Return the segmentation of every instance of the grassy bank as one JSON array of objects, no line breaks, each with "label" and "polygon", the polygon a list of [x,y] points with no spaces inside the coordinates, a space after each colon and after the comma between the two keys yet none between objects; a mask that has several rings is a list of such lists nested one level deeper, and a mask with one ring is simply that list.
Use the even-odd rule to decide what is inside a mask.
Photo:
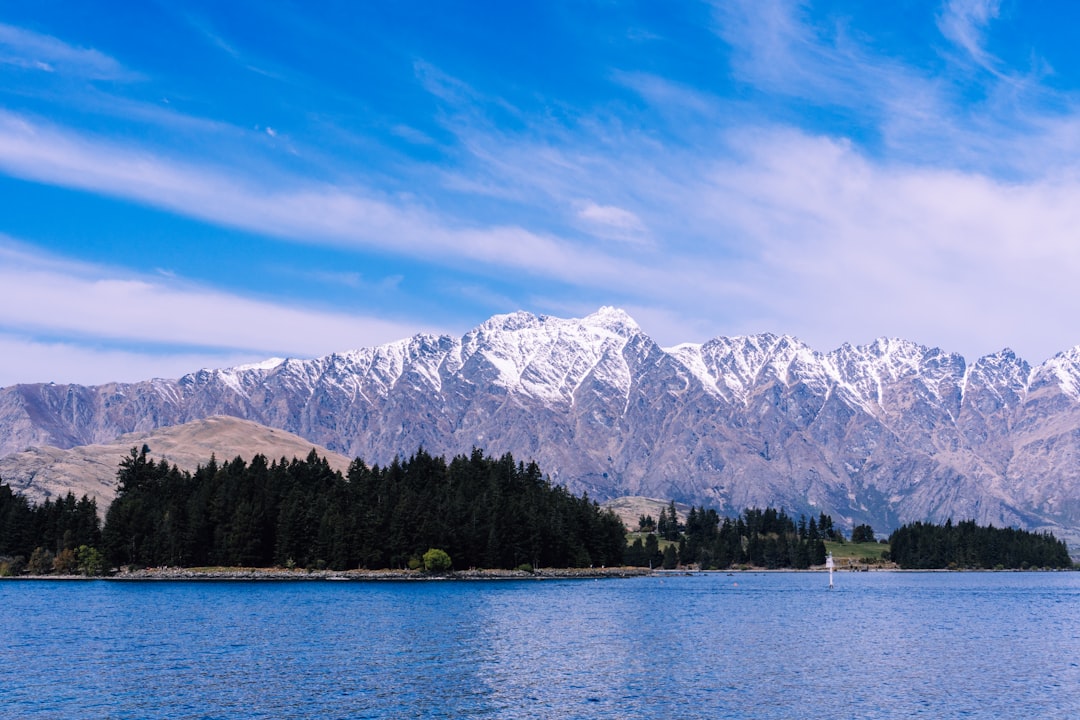
[{"label": "grassy bank", "polygon": [[850,565],[877,565],[886,566],[891,564],[881,558],[889,549],[889,545],[885,543],[869,542],[864,543],[840,542],[825,541],[826,551],[832,554],[838,567],[844,567]]}]

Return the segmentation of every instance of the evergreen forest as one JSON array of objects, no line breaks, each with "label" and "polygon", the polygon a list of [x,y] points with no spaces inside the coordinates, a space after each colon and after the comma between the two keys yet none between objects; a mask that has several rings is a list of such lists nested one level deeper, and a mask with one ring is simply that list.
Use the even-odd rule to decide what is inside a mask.
[{"label": "evergreen forest", "polygon": [[1018,529],[976,525],[973,521],[962,521],[954,525],[949,519],[944,526],[918,522],[906,525],[893,532],[889,539],[891,560],[906,569],[935,569],[958,568],[983,569],[1025,569],[1029,567],[1052,568],[1071,568],[1072,564],[1066,544],[1048,533],[1035,533]]},{"label": "evergreen forest", "polygon": [[[684,525],[680,526],[674,503],[670,503],[655,522],[649,515],[639,519],[639,530],[651,531],[644,539],[638,538],[627,548],[625,560],[628,565],[671,568],[693,565],[701,569],[726,569],[734,566],[747,565],[771,569],[790,568],[802,569],[824,564],[826,553],[824,541],[839,539],[839,533],[834,529],[831,517],[823,513],[817,519],[801,517],[797,523],[781,509],[748,509],[738,518],[723,518],[713,509],[691,507]],[[660,539],[669,541],[664,550],[660,551]]]},{"label": "evergreen forest", "polygon": [[221,566],[329,568],[339,570],[419,567],[425,551],[436,547],[450,556],[453,568],[583,567],[621,564],[626,535],[622,521],[587,498],[575,496],[544,478],[536,464],[516,463],[510,453],[495,460],[478,451],[446,461],[421,450],[408,459],[370,467],[361,460],[353,461],[344,477],[313,451],[305,460],[269,462],[257,454],[249,464],[238,458],[220,465],[213,459],[190,475],[163,461],[147,460],[145,447],[120,462],[117,496],[108,511],[102,534],[103,549],[112,566]]},{"label": "evergreen forest", "polygon": [[77,501],[72,493],[54,500],[50,499],[39,505],[31,505],[24,496],[14,493],[7,484],[0,483],[0,574],[18,574],[26,570],[35,574],[80,572],[93,575],[100,574],[104,569],[104,561],[99,549],[101,544],[101,531],[96,502],[85,495]]}]

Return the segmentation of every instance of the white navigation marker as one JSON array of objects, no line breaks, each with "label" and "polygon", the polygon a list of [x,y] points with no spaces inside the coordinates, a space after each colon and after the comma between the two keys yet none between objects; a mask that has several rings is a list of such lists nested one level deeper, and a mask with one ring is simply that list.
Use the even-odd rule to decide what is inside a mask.
[{"label": "white navigation marker", "polygon": [[826,567],[829,572],[829,589],[833,589],[834,585],[833,580],[833,573],[835,566],[832,554],[830,552],[826,558]]}]

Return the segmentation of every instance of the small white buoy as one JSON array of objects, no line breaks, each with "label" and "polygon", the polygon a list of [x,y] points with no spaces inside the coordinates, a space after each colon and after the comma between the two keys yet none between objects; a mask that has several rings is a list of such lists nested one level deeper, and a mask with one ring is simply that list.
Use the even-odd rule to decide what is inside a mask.
[{"label": "small white buoy", "polygon": [[829,572],[829,588],[830,590],[834,588],[833,577],[833,572],[835,565],[833,557],[831,553],[829,553],[826,558],[826,567]]}]

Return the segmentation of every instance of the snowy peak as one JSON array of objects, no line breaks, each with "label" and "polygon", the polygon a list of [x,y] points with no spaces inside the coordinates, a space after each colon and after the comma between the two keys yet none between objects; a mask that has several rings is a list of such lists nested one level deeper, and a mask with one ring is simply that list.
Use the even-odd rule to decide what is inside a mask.
[{"label": "snowy peak", "polygon": [[604,308],[586,318],[569,320],[520,312],[493,318],[467,334],[461,340],[462,367],[471,369],[469,376],[536,397],[562,404],[572,402],[575,392],[588,377],[620,388],[629,387],[629,370],[621,355],[629,339],[640,332],[636,324],[621,310]]},{"label": "snowy peak", "polygon": [[1013,407],[1018,406],[1027,391],[1032,372],[1031,366],[1015,354],[1011,349],[1006,348],[1001,351],[981,357],[970,367],[965,387],[965,397],[978,397],[982,395],[988,395],[996,399],[1002,407]]},{"label": "snowy peak", "polygon": [[715,338],[701,345],[686,344],[677,346],[666,351],[678,360],[709,389],[729,401],[746,402],[753,388],[774,381],[786,386],[802,382],[823,387],[827,385],[830,372],[820,355],[795,338],[766,333],[758,335]]},{"label": "snowy peak", "polygon": [[888,338],[880,338],[867,345],[855,346],[846,343],[828,355],[829,360],[833,363],[842,382],[854,391],[861,401],[888,410],[892,401],[889,389],[913,382],[936,401],[948,403],[954,413],[958,411],[958,405],[962,396],[966,374],[966,360],[956,353],[946,353],[938,348],[930,348],[910,341]]},{"label": "snowy peak", "polygon": [[[623,355],[632,338],[647,338],[634,320],[622,309],[606,306],[583,318],[566,319],[520,311],[491,317],[460,338],[423,334],[372,348],[344,352],[312,360],[276,359],[220,370],[201,370],[180,379],[181,388],[220,384],[245,398],[270,377],[300,393],[323,381],[352,396],[385,397],[401,382],[418,391],[441,393],[448,377],[460,376],[473,383],[485,383],[557,404],[573,403],[576,391],[589,381],[623,392],[631,386],[633,369]],[[1003,406],[1015,406],[1031,387],[1051,387],[1080,402],[1080,346],[1063,352],[1034,369],[1007,348],[968,365],[962,356],[901,339],[882,337],[864,345],[846,344],[824,355],[790,335],[762,334],[714,338],[702,344],[683,344],[662,350],[712,395],[745,405],[755,390],[776,383],[789,388],[801,383],[823,397],[836,392],[848,403],[872,414],[890,406],[889,387],[913,382],[928,401],[948,404],[955,415],[969,390],[994,396]]]},{"label": "snowy peak", "polygon": [[628,337],[641,332],[640,326],[622,309],[607,306],[604,307],[580,320],[581,325],[603,329],[623,337]]},{"label": "snowy peak", "polygon": [[524,311],[517,311],[512,313],[494,315],[471,331],[467,335],[487,336],[493,333],[515,332],[536,327],[543,324],[548,319],[547,316],[540,316]]},{"label": "snowy peak", "polygon": [[281,358],[273,357],[260,362],[236,366],[230,369],[239,373],[251,371],[271,371],[275,369],[285,362],[286,358]]},{"label": "snowy peak", "polygon": [[1043,383],[1051,382],[1056,383],[1063,393],[1074,400],[1080,401],[1080,345],[1055,355],[1033,373],[1030,384],[1032,388]]},{"label": "snowy peak", "polygon": [[[879,338],[869,345],[853,346],[846,343],[836,350],[830,353],[842,378],[847,379],[856,379],[868,372],[880,381],[895,381],[922,373],[931,363],[942,364],[941,358],[942,352],[938,348],[931,349],[910,341],[886,338]],[[949,362],[957,362],[963,365],[963,358],[958,355],[949,355]]]}]

